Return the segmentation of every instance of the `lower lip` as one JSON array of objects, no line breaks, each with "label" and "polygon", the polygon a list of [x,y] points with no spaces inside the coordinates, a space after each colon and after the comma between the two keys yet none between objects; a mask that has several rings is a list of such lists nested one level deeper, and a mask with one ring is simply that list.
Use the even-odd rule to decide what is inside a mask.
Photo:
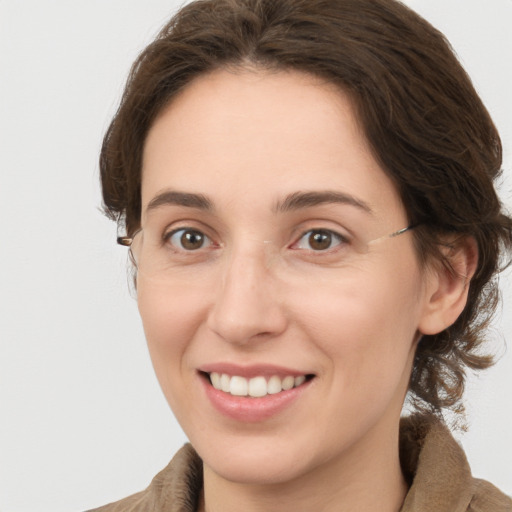
[{"label": "lower lip", "polygon": [[206,378],[201,378],[207,396],[217,411],[230,418],[240,422],[260,422],[270,418],[280,413],[294,403],[309,385],[309,380],[297,387],[274,394],[269,394],[263,397],[258,398],[235,396],[214,388]]}]

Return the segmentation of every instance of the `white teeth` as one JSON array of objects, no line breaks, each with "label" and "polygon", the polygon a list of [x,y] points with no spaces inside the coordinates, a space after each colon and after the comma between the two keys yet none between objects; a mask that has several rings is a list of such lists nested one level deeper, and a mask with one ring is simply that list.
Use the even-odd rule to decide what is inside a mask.
[{"label": "white teeth", "polygon": [[235,396],[247,396],[248,392],[248,382],[245,378],[237,376],[232,376],[230,382],[230,393]]},{"label": "white teeth", "polygon": [[249,379],[239,376],[230,376],[227,374],[220,374],[216,372],[211,372],[210,377],[211,384],[214,388],[230,394],[236,396],[264,397],[268,394],[276,394],[302,385],[306,379],[305,375],[295,377],[291,376],[287,376],[282,379],[274,375],[267,381],[265,377],[259,376]]},{"label": "white teeth", "polygon": [[214,372],[210,374],[210,376],[211,382],[214,388],[217,389],[221,389],[221,378],[219,373]]},{"label": "white teeth", "polygon": [[267,393],[270,394],[274,394],[278,393],[282,391],[282,387],[281,380],[280,378],[276,376],[272,376],[269,380],[267,384]]},{"label": "white teeth", "polygon": [[267,393],[267,383],[265,377],[256,377],[249,380],[249,386],[248,395],[252,397],[264,397]]},{"label": "white teeth", "polygon": [[294,382],[294,386],[297,387],[301,385],[301,384],[305,382],[306,378],[303,374],[302,376],[295,377]]},{"label": "white teeth", "polygon": [[283,390],[288,390],[293,388],[294,386],[295,380],[293,376],[288,376],[284,378],[282,382],[282,386]]},{"label": "white teeth", "polygon": [[220,378],[220,380],[221,390],[228,393],[230,392],[230,377],[226,374],[222,374]]}]

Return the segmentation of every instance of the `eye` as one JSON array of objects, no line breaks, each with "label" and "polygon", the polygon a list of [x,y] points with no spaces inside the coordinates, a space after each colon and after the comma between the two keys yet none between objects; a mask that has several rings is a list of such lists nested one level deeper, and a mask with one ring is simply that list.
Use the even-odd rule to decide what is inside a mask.
[{"label": "eye", "polygon": [[326,251],[340,245],[347,243],[347,239],[341,235],[332,231],[323,229],[312,229],[303,234],[297,242],[293,244],[293,249],[299,249],[317,251]]},{"label": "eye", "polygon": [[181,228],[168,233],[165,237],[174,248],[185,251],[194,251],[209,247],[213,244],[210,238],[199,230],[188,228]]}]

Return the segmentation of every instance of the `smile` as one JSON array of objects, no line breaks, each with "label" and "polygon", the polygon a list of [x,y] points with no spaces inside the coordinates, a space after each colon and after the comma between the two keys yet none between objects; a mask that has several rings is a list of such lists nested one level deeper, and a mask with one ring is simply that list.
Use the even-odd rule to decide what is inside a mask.
[{"label": "smile", "polygon": [[212,372],[208,374],[212,385],[216,390],[220,390],[233,396],[237,396],[259,398],[280,393],[302,385],[307,379],[306,375],[295,376],[289,375],[282,378],[276,375],[267,378],[263,376],[256,376],[252,378],[247,378],[235,375],[231,376],[225,373]]}]

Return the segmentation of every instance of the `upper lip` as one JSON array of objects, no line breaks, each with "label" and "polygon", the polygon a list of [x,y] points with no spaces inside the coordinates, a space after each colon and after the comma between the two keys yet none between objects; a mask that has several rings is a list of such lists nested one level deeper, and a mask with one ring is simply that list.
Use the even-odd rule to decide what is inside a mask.
[{"label": "upper lip", "polygon": [[251,378],[259,376],[269,377],[269,378],[276,375],[280,377],[292,376],[297,377],[303,375],[311,375],[311,372],[304,371],[297,369],[288,368],[281,366],[269,364],[260,364],[242,365],[226,362],[220,362],[201,365],[198,369],[199,372],[207,373],[211,373],[215,372],[221,374],[226,374],[232,376],[238,376],[246,378]]}]

